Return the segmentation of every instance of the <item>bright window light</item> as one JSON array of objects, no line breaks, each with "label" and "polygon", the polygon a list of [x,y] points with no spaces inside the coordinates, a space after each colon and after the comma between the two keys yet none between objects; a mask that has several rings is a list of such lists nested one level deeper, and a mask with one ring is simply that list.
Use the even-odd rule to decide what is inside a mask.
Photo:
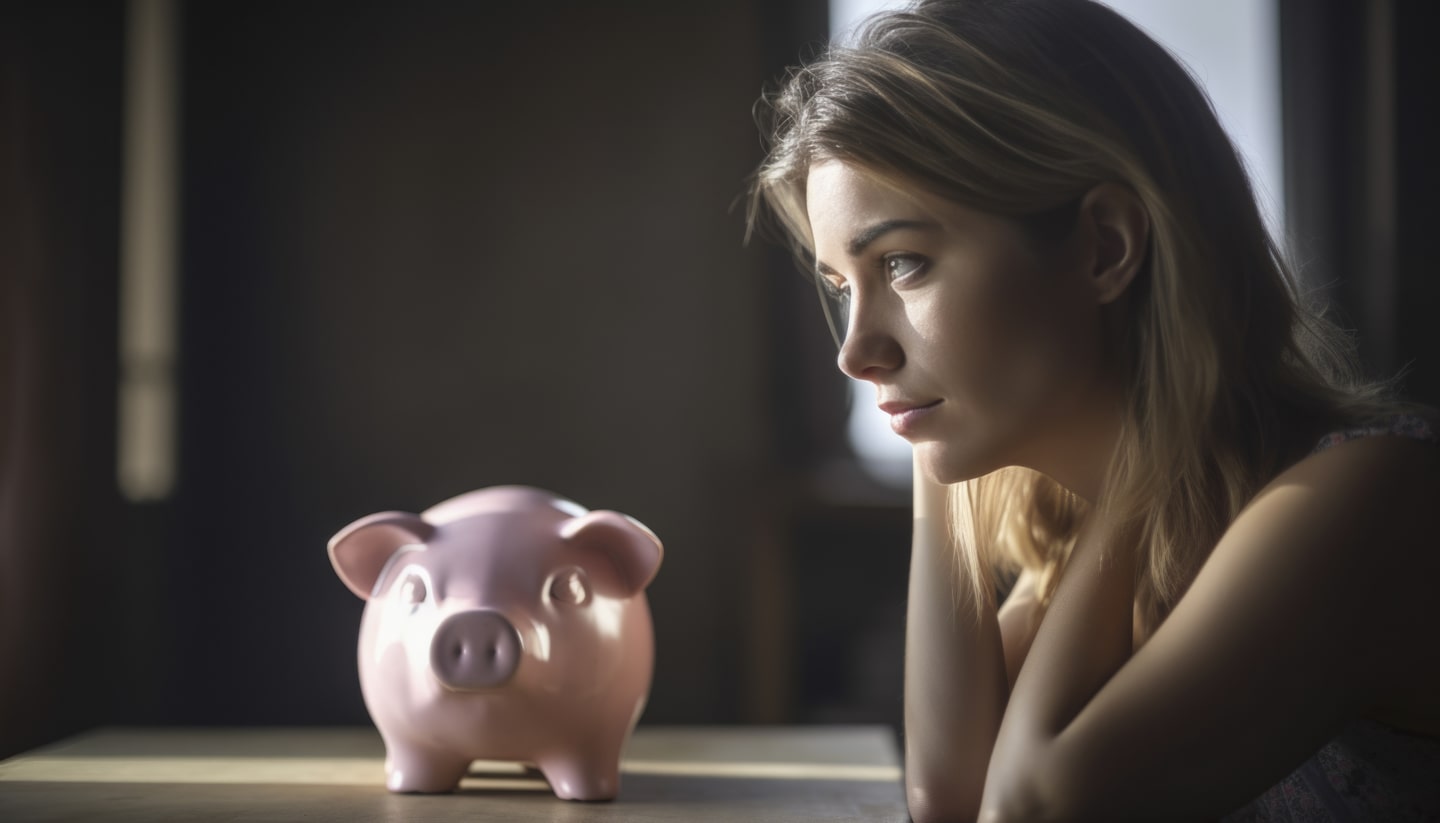
[{"label": "bright window light", "polygon": [[176,269],[177,134],[176,19],[174,0],[131,0],[126,48],[123,178],[121,225],[117,484],[129,502],[156,502],[170,497],[176,482],[177,399],[174,374],[177,348]]}]

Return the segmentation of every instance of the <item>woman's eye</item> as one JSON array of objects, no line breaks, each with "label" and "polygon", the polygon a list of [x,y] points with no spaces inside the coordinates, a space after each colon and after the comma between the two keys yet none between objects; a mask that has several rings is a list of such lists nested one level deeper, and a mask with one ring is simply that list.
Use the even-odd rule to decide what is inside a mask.
[{"label": "woman's eye", "polygon": [[819,280],[821,288],[825,295],[832,300],[840,301],[847,300],[849,296],[849,290],[848,285],[838,284],[833,281],[829,278],[821,276]]},{"label": "woman's eye", "polygon": [[892,281],[899,280],[911,275],[919,273],[924,267],[925,261],[918,256],[897,254],[889,256],[884,259],[884,266],[887,277]]}]

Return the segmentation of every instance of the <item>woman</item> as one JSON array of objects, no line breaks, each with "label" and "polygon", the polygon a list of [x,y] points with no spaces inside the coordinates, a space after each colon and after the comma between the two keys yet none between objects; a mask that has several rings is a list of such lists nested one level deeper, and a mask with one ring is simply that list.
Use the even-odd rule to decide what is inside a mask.
[{"label": "woman", "polygon": [[[1349,343],[1329,322],[1301,308],[1289,270],[1267,235],[1241,163],[1197,85],[1173,57],[1113,11],[1089,0],[923,0],[907,10],[873,18],[853,47],[837,47],[793,74],[766,103],[771,148],[752,185],[751,225],[773,214],[817,279],[848,376],[872,382],[896,432],[914,444],[915,509],[906,651],[905,749],[907,802],[915,820],[1434,819],[1440,816],[1440,610],[1431,591],[1440,571],[1435,535],[1440,459],[1428,410],[1404,406],[1355,376]],[[998,608],[996,585],[1014,581]]]}]

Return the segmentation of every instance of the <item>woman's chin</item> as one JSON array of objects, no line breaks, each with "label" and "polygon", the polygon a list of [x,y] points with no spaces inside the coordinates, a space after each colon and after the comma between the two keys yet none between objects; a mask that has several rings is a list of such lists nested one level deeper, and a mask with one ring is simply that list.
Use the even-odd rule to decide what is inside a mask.
[{"label": "woman's chin", "polygon": [[915,444],[914,452],[920,468],[926,476],[935,482],[949,485],[966,481],[982,476],[993,470],[986,462],[978,459],[953,443],[942,441],[927,441]]}]

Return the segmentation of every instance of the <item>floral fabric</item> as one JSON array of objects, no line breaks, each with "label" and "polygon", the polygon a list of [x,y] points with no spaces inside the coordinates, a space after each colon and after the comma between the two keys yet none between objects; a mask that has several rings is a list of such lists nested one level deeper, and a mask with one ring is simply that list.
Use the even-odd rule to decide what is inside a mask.
[{"label": "floral fabric", "polygon": [[1321,438],[1312,451],[1313,455],[1341,443],[1367,436],[1386,435],[1393,435],[1426,441],[1436,442],[1437,436],[1429,421],[1419,415],[1403,414],[1369,425],[1350,428],[1330,433]]}]

